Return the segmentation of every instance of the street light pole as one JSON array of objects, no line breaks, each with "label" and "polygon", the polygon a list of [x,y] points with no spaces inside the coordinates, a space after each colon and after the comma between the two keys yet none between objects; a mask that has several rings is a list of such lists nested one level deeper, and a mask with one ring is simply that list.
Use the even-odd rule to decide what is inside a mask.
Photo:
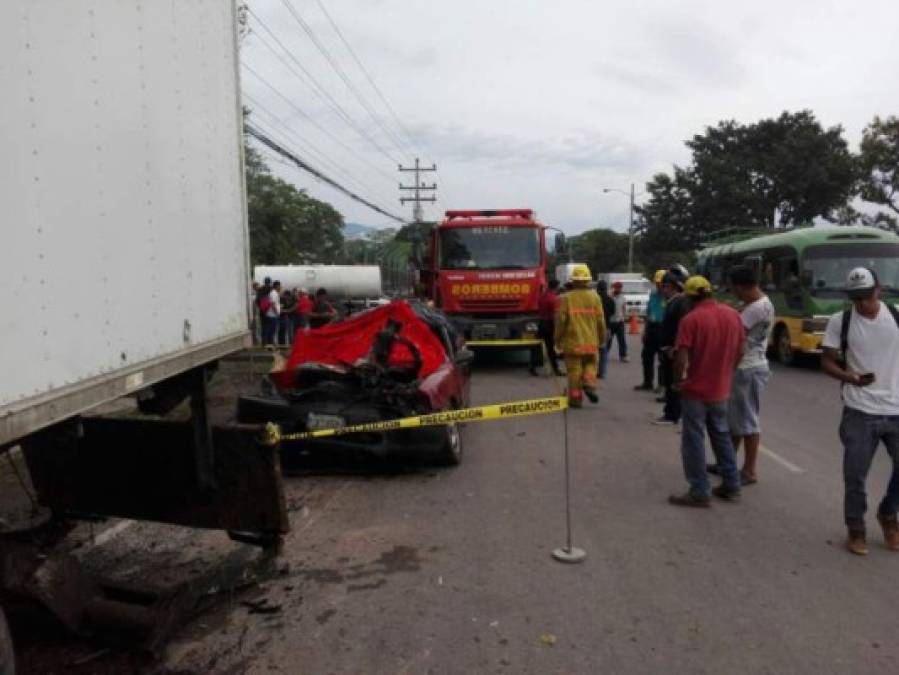
[{"label": "street light pole", "polygon": [[634,204],[635,200],[634,183],[631,183],[630,190],[629,230],[628,268],[628,272],[633,272],[634,241]]}]

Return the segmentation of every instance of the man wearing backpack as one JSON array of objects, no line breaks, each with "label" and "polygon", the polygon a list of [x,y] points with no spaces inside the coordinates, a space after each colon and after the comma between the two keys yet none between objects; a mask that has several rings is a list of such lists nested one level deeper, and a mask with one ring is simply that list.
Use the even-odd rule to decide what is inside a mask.
[{"label": "man wearing backpack", "polygon": [[899,525],[896,518],[899,505],[899,313],[893,306],[880,301],[880,285],[874,272],[865,268],[855,268],[849,274],[846,286],[852,305],[849,309],[832,316],[828,323],[823,344],[822,369],[830,376],[841,381],[844,406],[839,435],[844,447],[843,471],[844,477],[844,515],[848,530],[847,549],[855,555],[867,555],[865,519],[867,504],[865,484],[877,446],[883,442],[892,460],[893,470],[886,494],[878,506],[877,518],[883,530],[886,545],[890,550],[899,551]]}]

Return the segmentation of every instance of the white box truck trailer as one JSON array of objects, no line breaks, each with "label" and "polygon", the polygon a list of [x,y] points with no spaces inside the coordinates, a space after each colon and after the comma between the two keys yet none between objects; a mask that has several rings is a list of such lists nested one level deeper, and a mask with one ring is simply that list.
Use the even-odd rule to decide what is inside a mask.
[{"label": "white box truck trailer", "polygon": [[[4,94],[0,114],[4,145],[0,158],[0,203],[3,209],[0,288],[0,454],[20,443],[40,500],[57,513],[114,515],[258,534],[266,543],[287,529],[277,450],[259,443],[260,429],[209,424],[204,387],[216,360],[249,344],[249,263],[243,161],[242,113],[238,75],[237,10],[232,0],[192,0],[184,2],[9,0],[0,30],[0,77]],[[88,414],[94,407],[127,394],[138,394],[142,410],[163,414],[189,396],[193,415],[186,421],[152,418],[116,419]],[[28,578],[12,589],[0,573],[0,597],[28,591]],[[21,553],[0,542],[0,571],[9,556]],[[43,564],[24,555],[37,571]]]},{"label": "white box truck trailer", "polygon": [[217,0],[165,3],[104,0],[95,3],[19,0],[0,30],[4,101],[0,109],[5,147],[0,156],[0,202],[3,206],[3,245],[0,249],[0,337],[0,446],[47,425],[240,348],[248,336],[248,249],[242,161],[242,134],[232,2]]}]

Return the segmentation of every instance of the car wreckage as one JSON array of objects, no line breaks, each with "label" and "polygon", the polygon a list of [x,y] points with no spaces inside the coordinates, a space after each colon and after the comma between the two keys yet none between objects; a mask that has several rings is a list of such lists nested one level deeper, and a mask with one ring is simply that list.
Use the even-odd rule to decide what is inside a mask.
[{"label": "car wreckage", "polygon": [[[318,329],[299,332],[285,367],[268,374],[272,396],[240,396],[236,415],[241,423],[276,422],[286,434],[370,423],[467,407],[469,402],[471,367],[474,356],[459,333],[441,312],[420,303],[395,301]],[[462,459],[462,439],[457,423],[443,426],[360,433],[284,443],[287,454],[297,447],[304,451],[350,451],[383,457],[427,459],[442,465],[457,465]]]}]

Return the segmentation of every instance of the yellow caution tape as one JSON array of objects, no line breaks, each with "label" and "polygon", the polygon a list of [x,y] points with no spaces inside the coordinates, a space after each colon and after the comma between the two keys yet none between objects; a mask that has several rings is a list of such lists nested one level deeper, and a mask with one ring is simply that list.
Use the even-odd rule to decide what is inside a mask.
[{"label": "yellow caution tape", "polygon": [[542,340],[535,338],[523,338],[519,339],[495,339],[473,340],[467,340],[465,344],[468,347],[533,347],[543,344]]},{"label": "yellow caution tape", "polygon": [[516,401],[422,415],[383,421],[353,425],[343,427],[285,434],[273,423],[267,423],[264,442],[270,445],[274,445],[282,441],[296,441],[368,432],[378,432],[444,425],[457,422],[478,422],[513,417],[517,417],[561,412],[569,406],[566,396],[555,397]]}]

